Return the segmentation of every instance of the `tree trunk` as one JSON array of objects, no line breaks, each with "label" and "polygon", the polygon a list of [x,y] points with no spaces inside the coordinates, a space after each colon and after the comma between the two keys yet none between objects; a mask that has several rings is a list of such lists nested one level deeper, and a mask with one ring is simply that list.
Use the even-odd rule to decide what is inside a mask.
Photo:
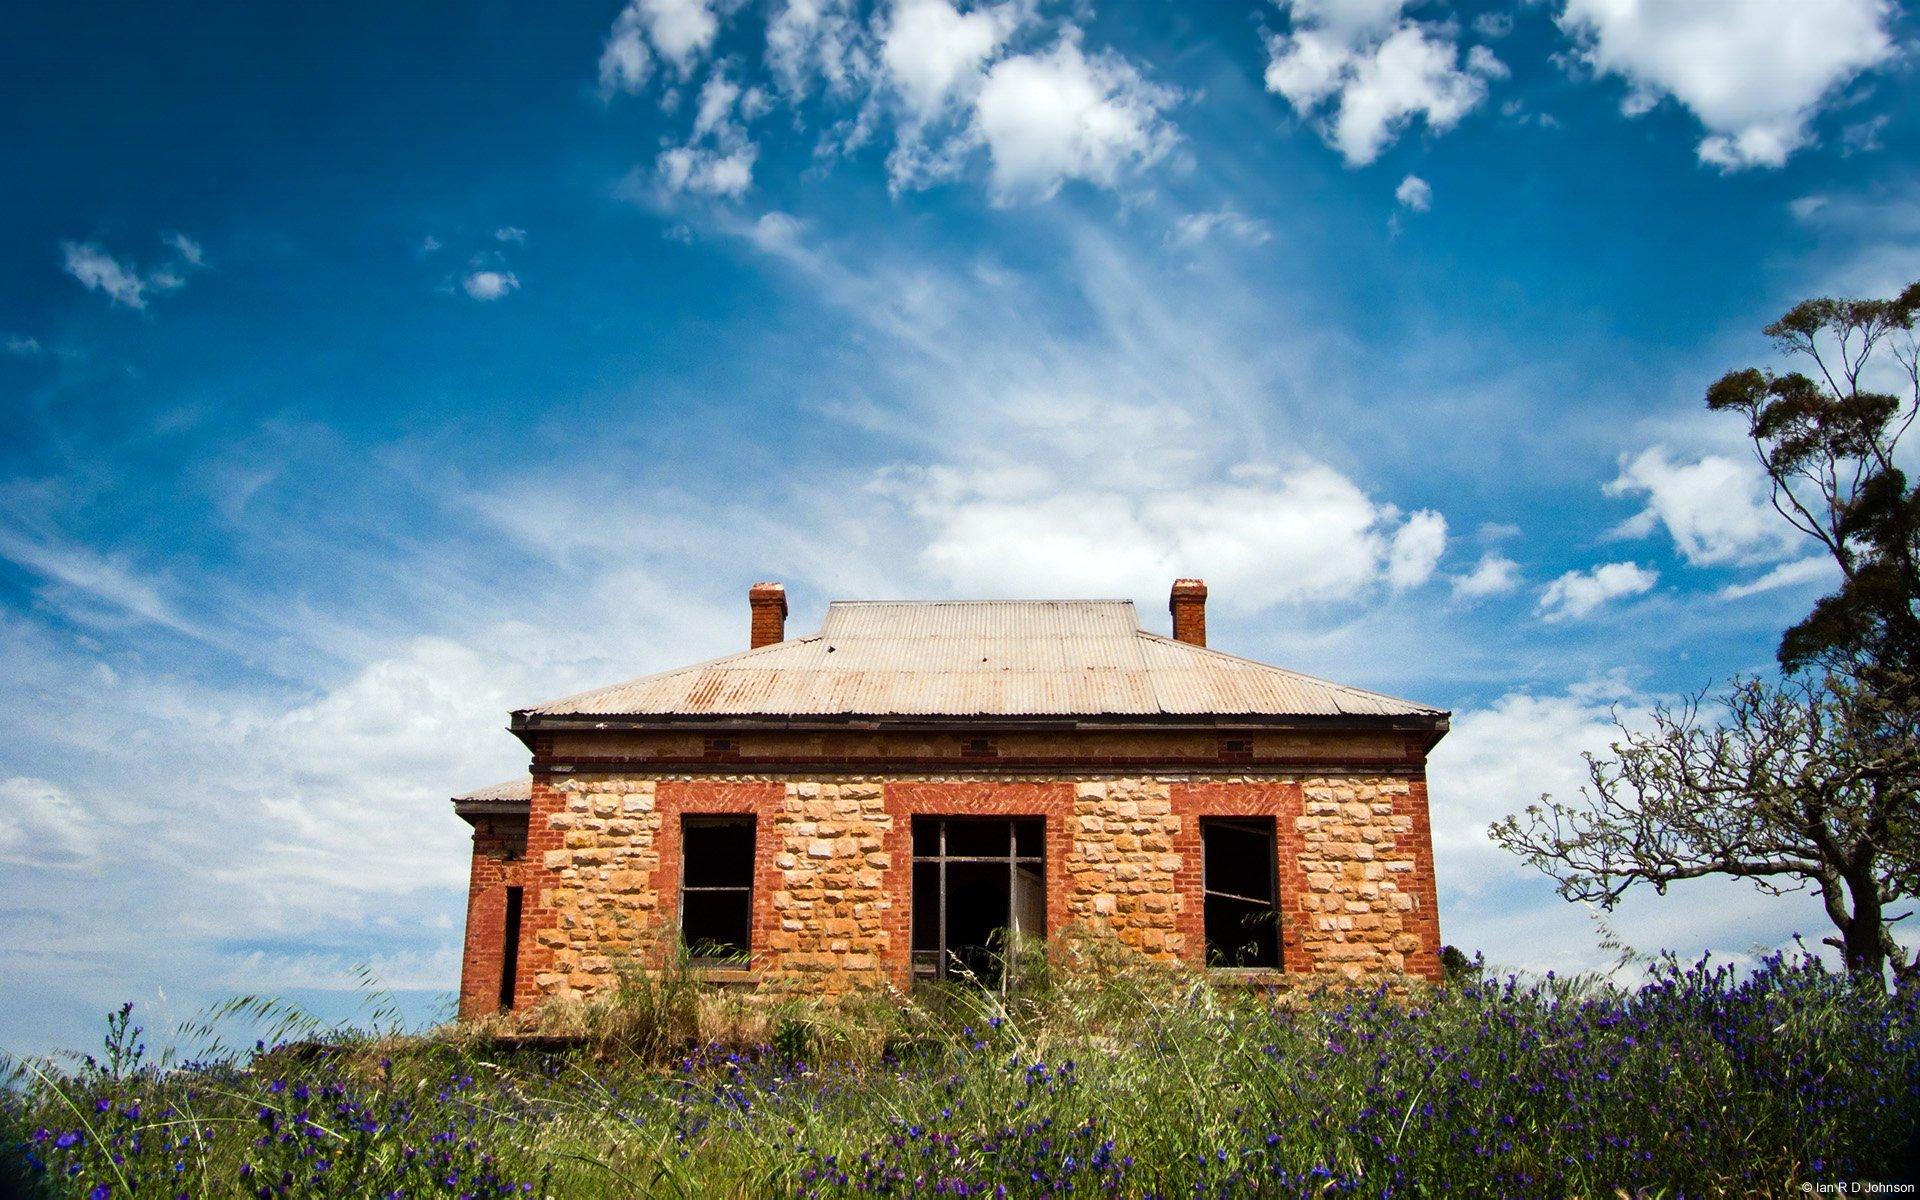
[{"label": "tree trunk", "polygon": [[1885,931],[1882,902],[1877,881],[1870,867],[1847,872],[1845,876],[1852,911],[1842,928],[1842,954],[1847,969],[1856,976],[1869,979],[1875,984],[1884,987],[1886,962]]}]

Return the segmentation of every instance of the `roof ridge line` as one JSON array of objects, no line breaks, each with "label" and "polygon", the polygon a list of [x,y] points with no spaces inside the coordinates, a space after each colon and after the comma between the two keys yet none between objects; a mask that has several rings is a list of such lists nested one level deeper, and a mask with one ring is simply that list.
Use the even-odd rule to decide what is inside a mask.
[{"label": "roof ridge line", "polygon": [[977,599],[910,600],[846,599],[828,601],[828,606],[905,605],[926,607],[960,605],[1015,605],[1019,604],[1122,605],[1138,607],[1134,599],[1104,598],[1001,599],[983,598]]}]

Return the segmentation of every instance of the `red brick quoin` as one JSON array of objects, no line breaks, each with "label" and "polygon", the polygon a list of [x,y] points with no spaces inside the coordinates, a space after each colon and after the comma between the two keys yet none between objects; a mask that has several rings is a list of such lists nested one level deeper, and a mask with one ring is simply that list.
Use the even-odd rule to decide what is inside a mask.
[{"label": "red brick quoin", "polygon": [[760,968],[768,935],[778,923],[772,899],[780,886],[780,874],[775,864],[778,851],[774,823],[785,793],[783,783],[766,781],[666,780],[656,786],[655,805],[661,820],[656,842],[660,858],[653,884],[663,920],[677,923],[681,869],[682,816],[690,815],[752,816],[755,820],[755,857],[750,925],[749,968]]},{"label": "red brick quoin", "polygon": [[1074,790],[1072,782],[906,781],[885,784],[884,804],[893,821],[886,840],[889,863],[885,884],[891,903],[884,920],[885,939],[884,966],[895,985],[904,988],[911,983],[912,826],[915,815],[1031,817],[1044,818],[1045,876],[1048,933],[1056,932],[1068,922],[1068,885],[1064,868],[1071,845]]},{"label": "red brick quoin", "polygon": [[463,1017],[477,1016],[498,1009],[503,965],[507,887],[523,885],[527,829],[523,818],[506,816],[478,817],[475,823],[459,1009]]},{"label": "red brick quoin", "polygon": [[1170,803],[1181,826],[1174,842],[1182,864],[1174,878],[1180,901],[1176,926],[1183,937],[1184,957],[1196,965],[1204,964],[1205,952],[1201,822],[1202,817],[1271,817],[1275,819],[1280,912],[1281,959],[1283,971],[1308,972],[1315,966],[1300,937],[1310,913],[1302,906],[1308,887],[1300,859],[1303,843],[1297,824],[1303,810],[1303,791],[1298,782],[1280,781],[1259,783],[1177,782],[1171,786]]}]

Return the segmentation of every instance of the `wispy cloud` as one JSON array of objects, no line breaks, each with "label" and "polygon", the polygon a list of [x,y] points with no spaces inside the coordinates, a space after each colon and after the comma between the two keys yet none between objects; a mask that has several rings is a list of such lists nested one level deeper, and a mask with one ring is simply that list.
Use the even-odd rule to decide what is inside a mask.
[{"label": "wispy cloud", "polygon": [[1719,593],[1721,599],[1736,600],[1771,591],[1818,582],[1824,583],[1837,582],[1840,570],[1829,556],[1818,555],[1779,564],[1756,578],[1723,587]]},{"label": "wispy cloud", "polygon": [[1184,214],[1178,218],[1168,239],[1172,244],[1183,246],[1194,246],[1218,236],[1224,236],[1246,245],[1264,245],[1272,239],[1272,232],[1266,222],[1245,215],[1229,205],[1207,211]]},{"label": "wispy cloud", "polygon": [[93,243],[67,241],[61,243],[63,269],[89,290],[102,292],[115,304],[138,310],[146,310],[152,292],[172,292],[184,286],[192,272],[205,269],[205,254],[200,244],[180,233],[171,233],[161,239],[171,252],[170,257],[144,273]]},{"label": "wispy cloud", "polygon": [[[0,525],[0,556],[31,572],[68,594],[75,594],[116,613],[132,617],[199,641],[216,642],[220,640],[199,623],[188,618],[162,596],[154,584],[124,564],[87,548],[48,537],[34,536]],[[84,617],[87,613],[68,604],[69,615]]]},{"label": "wispy cloud", "polygon": [[146,309],[146,283],[137,272],[126,266],[95,244],[62,242],[63,268],[89,290],[99,291],[106,295],[116,304],[139,310]]}]

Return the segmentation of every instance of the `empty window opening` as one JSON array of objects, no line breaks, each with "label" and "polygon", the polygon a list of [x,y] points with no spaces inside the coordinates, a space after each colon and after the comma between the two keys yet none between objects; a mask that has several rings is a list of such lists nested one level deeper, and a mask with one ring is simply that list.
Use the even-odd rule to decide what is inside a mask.
[{"label": "empty window opening", "polygon": [[915,977],[936,979],[972,977],[991,985],[999,982],[1010,933],[1038,937],[1046,934],[1046,903],[1043,818],[968,818],[928,816],[913,818],[912,942]]},{"label": "empty window opening", "polygon": [[1202,818],[1200,825],[1203,852],[1202,879],[1206,960],[1209,966],[1276,969],[1280,966],[1279,911],[1277,901],[1276,825],[1272,819]]},{"label": "empty window opening", "polygon": [[752,816],[687,816],[682,819],[682,881],[680,903],[680,926],[683,943],[695,960],[740,963],[749,955],[756,828]]},{"label": "empty window opening", "polygon": [[505,914],[502,949],[502,961],[499,992],[499,1007],[503,1010],[513,1009],[517,982],[517,965],[522,917],[523,890],[518,886],[507,886],[505,890]]}]

